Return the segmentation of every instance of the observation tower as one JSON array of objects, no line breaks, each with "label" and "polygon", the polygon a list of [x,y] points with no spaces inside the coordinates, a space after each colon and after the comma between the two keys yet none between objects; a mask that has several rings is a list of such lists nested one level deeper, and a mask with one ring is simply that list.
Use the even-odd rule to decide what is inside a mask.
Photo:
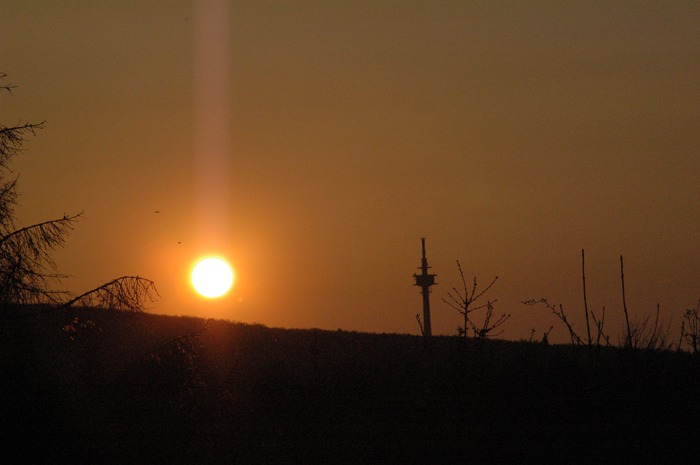
[{"label": "observation tower", "polygon": [[415,281],[415,285],[420,287],[423,298],[423,326],[424,336],[427,338],[432,335],[430,311],[430,300],[429,296],[431,291],[430,287],[436,284],[435,279],[436,274],[430,274],[428,271],[430,267],[427,260],[426,255],[425,238],[421,238],[422,246],[422,254],[421,265],[418,270],[421,270],[421,274],[414,274]]}]

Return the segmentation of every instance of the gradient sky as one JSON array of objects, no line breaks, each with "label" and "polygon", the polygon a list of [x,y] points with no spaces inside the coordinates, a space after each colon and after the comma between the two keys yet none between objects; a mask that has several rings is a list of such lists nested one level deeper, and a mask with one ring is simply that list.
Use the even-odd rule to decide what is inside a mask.
[{"label": "gradient sky", "polygon": [[[526,338],[555,324],[552,339],[565,340],[565,330],[542,308],[523,306],[522,300],[545,297],[563,305],[583,334],[580,252],[585,247],[589,309],[606,307],[613,340],[622,332],[619,255],[624,255],[628,308],[637,319],[654,313],[657,302],[676,339],[682,312],[700,299],[700,3],[693,1],[295,1],[99,1],[0,0],[0,69],[17,88],[0,102],[2,124],[46,120],[47,124],[12,166],[20,176],[19,224],[23,225],[85,210],[85,216],[56,257],[60,271],[73,276],[63,282],[73,292],[83,292],[119,275],[136,274],[155,280],[162,297],[149,311],[230,319],[273,326],[418,333],[415,315],[421,311],[421,298],[411,276],[420,264],[420,237],[427,237],[428,258],[439,283],[433,290],[433,331],[455,335],[460,316],[440,300],[459,282],[455,259],[485,284],[498,274],[499,280],[487,296],[497,300],[496,311],[514,314],[503,337]],[[225,299],[214,302],[196,298],[187,281],[193,260],[206,253],[224,253],[237,269],[236,289]]]}]

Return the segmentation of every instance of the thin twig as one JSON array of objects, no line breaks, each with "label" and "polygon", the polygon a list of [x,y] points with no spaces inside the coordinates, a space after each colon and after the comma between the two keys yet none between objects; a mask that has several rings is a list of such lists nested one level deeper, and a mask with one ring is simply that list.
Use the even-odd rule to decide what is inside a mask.
[{"label": "thin twig", "polygon": [[420,330],[421,336],[425,336],[423,324],[422,322],[419,314],[416,314],[416,319]]},{"label": "thin twig", "polygon": [[622,290],[622,294],[623,308],[625,317],[627,332],[627,346],[631,348],[632,346],[632,339],[629,319],[628,310],[626,304],[625,291],[624,274],[624,270],[623,257],[624,256],[620,255],[621,284]]},{"label": "thin twig", "polygon": [[588,346],[591,348],[592,342],[589,319],[589,315],[587,303],[586,285],[585,264],[585,256],[584,249],[581,250],[582,266],[582,272],[583,292],[583,296],[585,315],[588,340]]}]

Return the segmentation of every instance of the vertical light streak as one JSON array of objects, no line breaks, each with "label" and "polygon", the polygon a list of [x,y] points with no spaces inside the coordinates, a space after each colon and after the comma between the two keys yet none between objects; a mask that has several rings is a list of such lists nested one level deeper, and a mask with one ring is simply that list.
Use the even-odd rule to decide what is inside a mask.
[{"label": "vertical light streak", "polygon": [[230,107],[230,9],[228,0],[195,0],[193,4],[194,32],[194,155],[194,175],[199,241],[209,247],[221,247],[229,231],[230,168],[231,144],[229,133],[231,120]]}]

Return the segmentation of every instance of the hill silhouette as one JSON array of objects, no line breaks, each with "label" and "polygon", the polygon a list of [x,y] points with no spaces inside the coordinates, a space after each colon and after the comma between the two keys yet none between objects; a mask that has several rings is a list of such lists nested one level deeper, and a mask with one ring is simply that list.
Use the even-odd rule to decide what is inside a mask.
[{"label": "hill silhouette", "polygon": [[2,438],[3,463],[208,463],[659,463],[691,463],[699,458],[700,360],[686,353],[543,345],[539,343],[435,337],[427,350],[419,336],[338,331],[278,329],[240,323],[83,308],[58,309],[47,306],[2,307],[0,354],[2,419],[7,431]]}]

